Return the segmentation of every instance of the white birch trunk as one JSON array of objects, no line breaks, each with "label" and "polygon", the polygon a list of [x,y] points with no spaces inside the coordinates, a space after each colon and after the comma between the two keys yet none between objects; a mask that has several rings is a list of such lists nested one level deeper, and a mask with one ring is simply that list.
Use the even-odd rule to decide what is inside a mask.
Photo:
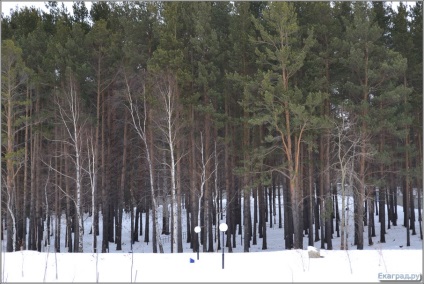
[{"label": "white birch trunk", "polygon": [[337,135],[337,152],[338,162],[340,167],[341,177],[341,190],[342,206],[341,211],[342,209],[341,224],[341,240],[340,249],[342,250],[346,250],[347,248],[347,241],[345,237],[346,235],[346,200],[345,187],[346,169],[346,165],[343,160],[344,160],[344,157],[342,153],[342,135],[341,131],[344,131],[339,129]]},{"label": "white birch trunk", "polygon": [[146,134],[146,124],[147,114],[146,106],[147,108],[145,96],[143,92],[144,114],[141,118],[138,111],[135,107],[132,100],[131,95],[130,88],[126,79],[127,92],[127,96],[129,103],[129,109],[133,125],[138,135],[143,142],[146,152],[146,159],[148,163],[150,184],[150,188],[152,197],[153,206],[152,210],[155,212],[154,216],[155,216],[154,220],[156,229],[156,240],[159,247],[160,254],[164,252],[162,242],[160,236],[160,232],[158,218],[158,208],[156,195],[155,191],[152,162],[150,155],[150,150],[148,146]]},{"label": "white birch trunk", "polygon": [[93,181],[94,181],[92,185],[92,229],[93,241],[93,245],[92,249],[93,253],[97,252],[97,246],[96,248],[97,242],[97,233],[95,223],[95,214],[97,214],[95,204],[95,200],[96,178],[97,178],[95,173],[94,172]]},{"label": "white birch trunk", "polygon": [[[220,211],[219,213],[218,193],[218,161],[216,145],[216,141],[215,140],[214,147],[214,167],[215,165],[214,172],[214,185],[213,200],[215,208],[216,216],[216,227],[215,231],[216,233],[215,237],[216,241],[216,249],[218,252],[219,246],[218,248],[219,234],[219,228],[218,230],[219,219]],[[225,244],[221,244],[222,247]]]},{"label": "white birch trunk", "polygon": [[[49,215],[48,217],[49,207],[48,205],[49,205],[47,194],[47,186],[49,182],[50,173],[50,169],[49,168],[47,179],[45,186],[44,192],[45,194],[46,208],[45,215],[45,219],[47,222]],[[47,239],[49,238],[48,234],[47,227],[45,228],[46,240],[46,245],[47,243]]]},{"label": "white birch trunk", "polygon": [[[70,92],[67,94],[65,104],[67,108],[66,110],[59,101],[56,102],[58,106],[61,119],[71,141],[70,145],[74,148],[75,154],[74,162],[75,164],[75,175],[74,179],[76,187],[76,196],[72,199],[74,202],[76,210],[76,214],[78,219],[79,234],[78,239],[78,252],[83,252],[83,224],[81,208],[82,173],[81,148],[81,131],[83,128],[80,118],[80,112],[78,99],[73,84],[72,76],[71,75],[69,80],[70,88]],[[64,173],[65,177],[68,173]]]},{"label": "white birch trunk", "polygon": [[[357,137],[354,132],[355,120],[347,121],[343,116],[340,125],[336,125],[335,130],[336,131],[334,135],[336,155],[336,170],[340,173],[341,185],[342,212],[341,217],[341,240],[340,249],[344,250],[348,250],[348,235],[349,213],[349,200],[347,192],[353,193],[353,180],[355,177],[355,162],[357,158],[362,156],[365,157],[372,154],[371,152],[363,154],[360,152],[358,153],[356,149],[365,143],[368,143],[361,137]],[[341,109],[341,116],[345,115],[343,109]],[[345,186],[347,182],[348,187]]]},{"label": "white birch trunk", "polygon": [[156,211],[154,215],[155,217],[153,221],[154,221],[156,225],[156,240],[159,247],[159,249],[160,253],[164,253],[163,248],[162,242],[160,236],[160,231],[158,219],[158,212],[157,208],[158,208],[156,196],[154,188],[154,181],[152,163],[150,157],[147,141],[143,140],[145,145],[146,151],[146,156],[148,163],[149,168],[150,186],[152,196],[153,206],[152,210]]},{"label": "white birch trunk", "polygon": [[[12,239],[13,251],[16,251],[16,231],[17,233],[16,226],[16,221],[15,216],[11,207],[11,203],[12,203],[10,194],[8,189],[7,194],[8,192],[8,197],[7,208],[11,216],[12,220]],[[8,227],[8,233],[10,232]]]},{"label": "white birch trunk", "polygon": [[79,232],[79,243],[78,252],[83,253],[83,224],[81,208],[81,184],[82,180],[81,173],[81,159],[80,138],[81,140],[80,133],[80,128],[78,120],[79,120],[79,113],[77,101],[76,94],[72,92],[72,86],[71,89],[71,94],[73,101],[73,110],[72,110],[74,133],[75,160],[76,182],[76,211],[78,220]]},{"label": "white birch trunk", "polygon": [[172,217],[173,225],[173,230],[172,235],[173,239],[172,246],[172,250],[173,252],[177,251],[178,237],[178,207],[176,195],[176,179],[174,149],[174,143],[175,143],[173,130],[172,123],[173,115],[172,94],[171,89],[169,86],[168,91],[165,95],[164,93],[165,99],[166,110],[167,116],[167,132],[168,137],[167,138],[169,146],[171,162],[170,166],[171,170],[171,195],[172,209],[173,219]]},{"label": "white birch trunk", "polygon": [[198,207],[197,222],[199,227],[200,225],[200,221],[201,205],[201,201],[203,197],[204,191],[204,187],[206,180],[206,166],[204,157],[203,142],[203,136],[201,132],[201,156],[202,166],[201,177],[200,190],[200,194],[198,200]]},{"label": "white birch trunk", "polygon": [[[200,149],[201,155],[201,166],[200,187],[200,194],[198,200],[198,205],[197,220],[198,226],[200,226],[200,222],[201,216],[200,218],[201,208],[201,203],[204,193],[204,188],[206,183],[211,177],[215,172],[215,169],[211,172],[209,176],[206,176],[206,166],[210,161],[212,157],[212,153],[206,161],[205,159],[203,143],[203,137],[202,132],[200,133],[201,143]],[[208,228],[206,223],[204,227]]]},{"label": "white birch trunk", "polygon": [[95,214],[97,214],[96,209],[95,197],[96,193],[96,184],[97,178],[96,163],[97,157],[96,152],[94,148],[92,137],[93,136],[91,136],[87,138],[88,165],[88,173],[90,181],[92,198],[91,197],[92,217],[92,222],[91,226],[93,238],[92,251],[93,253],[97,252],[97,235],[95,223]]}]

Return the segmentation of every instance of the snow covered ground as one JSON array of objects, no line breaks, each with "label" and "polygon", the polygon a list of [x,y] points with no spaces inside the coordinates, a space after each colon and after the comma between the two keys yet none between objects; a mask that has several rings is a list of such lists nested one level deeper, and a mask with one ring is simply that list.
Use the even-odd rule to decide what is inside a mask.
[{"label": "snow covered ground", "polygon": [[[5,253],[5,240],[2,244],[1,265],[1,282],[162,282],[338,282],[376,282],[404,277],[421,277],[423,264],[422,248],[423,243],[420,238],[418,221],[416,223],[417,235],[411,236],[411,246],[406,246],[406,229],[402,226],[403,220],[402,207],[398,206],[398,226],[391,226],[386,235],[386,243],[379,243],[379,229],[378,216],[376,216],[376,235],[373,246],[368,246],[366,229],[364,235],[365,249],[360,251],[353,244],[353,228],[349,227],[350,245],[348,251],[339,251],[340,239],[334,234],[333,243],[334,251],[320,250],[321,258],[309,258],[307,247],[307,235],[304,239],[304,250],[284,250],[283,230],[275,226],[267,230],[268,250],[262,251],[262,239],[258,239],[258,244],[251,247],[250,253],[243,253],[241,236],[237,235],[237,243],[233,253],[224,252],[224,270],[222,266],[222,251],[211,253],[200,252],[199,257],[190,248],[190,244],[184,240],[184,253],[170,253],[170,243],[168,235],[163,237],[165,254],[153,254],[151,243],[143,243],[144,237],[140,237],[140,242],[136,242],[131,253],[129,216],[124,215],[122,251],[116,251],[116,244],[110,243],[110,253],[106,254],[99,253],[95,254],[91,253],[92,236],[88,234],[91,224],[90,216],[85,218],[84,254],[67,253],[63,242],[61,246],[62,253],[54,253],[53,246],[45,247],[42,253],[31,251],[22,251],[11,253]],[[320,248],[320,242],[315,242],[315,247]],[[62,228],[62,235],[66,231]]]},{"label": "snow covered ground", "polygon": [[86,253],[81,254],[59,253],[42,253],[27,251],[3,254],[2,259],[4,268],[3,283],[9,282],[140,282],[290,282],[378,282],[383,273],[421,275],[422,271],[422,250],[383,250],[376,249],[360,251],[356,250],[342,251],[321,251],[322,258],[310,259],[306,250],[295,250],[254,253],[224,253],[224,269],[222,269],[222,253],[201,253],[198,261],[195,253],[169,254],[136,253],[106,254],[98,254]]}]

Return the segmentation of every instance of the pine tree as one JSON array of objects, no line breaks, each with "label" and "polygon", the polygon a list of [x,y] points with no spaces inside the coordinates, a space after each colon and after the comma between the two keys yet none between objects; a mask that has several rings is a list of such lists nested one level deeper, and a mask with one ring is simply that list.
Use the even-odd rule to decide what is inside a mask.
[{"label": "pine tree", "polygon": [[299,175],[301,143],[304,133],[314,126],[318,121],[315,115],[317,105],[321,104],[324,97],[323,93],[303,93],[292,80],[295,75],[303,65],[306,55],[313,43],[311,34],[301,42],[298,36],[299,29],[294,8],[290,3],[280,2],[272,2],[263,15],[265,24],[256,19],[254,21],[260,35],[257,41],[263,45],[257,51],[258,58],[264,64],[269,65],[271,69],[262,73],[259,88],[261,99],[257,105],[258,115],[251,120],[257,124],[264,124],[270,127],[271,134],[275,132],[285,155],[285,173],[289,181],[290,196],[292,207],[294,230],[294,248],[303,248],[301,213],[302,193],[300,189],[300,179]]},{"label": "pine tree", "polygon": [[7,226],[7,252],[16,251],[16,237],[17,239],[16,216],[17,212],[15,206],[15,200],[17,197],[16,178],[23,162],[23,148],[17,147],[15,139],[17,133],[22,124],[25,123],[24,108],[25,104],[24,87],[28,77],[28,71],[25,73],[25,66],[22,57],[22,49],[16,46],[12,40],[4,40],[2,43],[2,84],[1,88],[2,92],[2,133],[6,138],[2,145],[5,149],[6,174],[4,182],[6,192]]}]

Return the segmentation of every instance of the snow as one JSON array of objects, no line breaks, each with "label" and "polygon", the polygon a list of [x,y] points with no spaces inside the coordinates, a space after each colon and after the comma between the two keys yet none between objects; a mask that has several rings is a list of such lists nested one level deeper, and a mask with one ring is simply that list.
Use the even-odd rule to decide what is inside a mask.
[{"label": "snow", "polygon": [[[222,266],[223,255],[222,251],[207,253],[200,252],[197,261],[197,253],[192,251],[188,242],[183,238],[184,253],[170,253],[171,244],[168,236],[163,236],[165,254],[152,254],[152,244],[143,242],[145,236],[140,236],[140,241],[134,244],[132,254],[129,237],[130,217],[124,214],[122,251],[115,251],[116,245],[110,242],[110,253],[92,253],[91,245],[92,237],[89,233],[92,219],[85,215],[84,253],[67,253],[63,243],[61,247],[62,253],[53,253],[53,245],[44,248],[43,252],[29,251],[21,251],[5,254],[5,241],[2,242],[1,267],[1,282],[132,282],[302,282],[378,282],[381,278],[407,274],[415,277],[422,274],[422,242],[419,236],[419,225],[416,221],[417,235],[411,235],[411,246],[406,246],[406,229],[402,226],[403,220],[402,207],[398,206],[398,226],[391,226],[386,235],[386,243],[379,243],[379,229],[378,216],[376,216],[376,237],[373,237],[374,245],[368,246],[366,229],[364,233],[364,250],[357,250],[349,237],[349,251],[339,251],[340,239],[334,233],[333,244],[334,250],[320,249],[320,240],[312,247],[308,247],[306,234],[304,240],[304,250],[284,250],[283,229],[278,228],[278,223],[267,231],[268,250],[262,250],[262,240],[258,238],[258,245],[252,245],[249,253],[243,253],[241,236],[237,234],[237,242],[232,254],[224,249],[224,270]],[[309,258],[308,252],[317,249],[321,258]],[[66,231],[62,226],[62,235]],[[97,242],[101,243],[100,235]]]},{"label": "snow", "polygon": [[[115,253],[103,254],[83,253],[79,254],[61,253],[42,253],[30,251],[25,251],[3,254],[2,258],[5,271],[4,282],[181,282],[311,282],[377,282],[379,273],[422,273],[422,250],[386,250],[375,249],[375,250],[321,251],[322,258],[309,259],[306,250],[291,250],[254,253],[224,253],[224,269],[222,269],[222,253],[201,253],[198,261],[195,253],[165,254],[141,253]],[[190,263],[190,257],[194,262]]]}]

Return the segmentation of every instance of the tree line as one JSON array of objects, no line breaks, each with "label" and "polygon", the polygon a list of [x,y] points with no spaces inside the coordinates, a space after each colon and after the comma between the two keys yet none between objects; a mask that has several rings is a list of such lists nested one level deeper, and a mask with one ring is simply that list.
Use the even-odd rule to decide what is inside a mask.
[{"label": "tree line", "polygon": [[[281,239],[287,249],[304,247],[303,238],[308,235],[308,246],[320,242],[321,248],[333,249],[332,238],[341,237],[341,249],[348,249],[348,196],[354,199],[354,246],[364,249],[364,239],[372,246],[375,235],[374,215],[378,214],[381,225],[380,242],[385,242],[385,230],[397,225],[397,204],[403,205],[407,247],[418,228],[422,240],[420,201],[422,186],[422,108],[423,104],[422,1],[410,7],[400,3],[395,10],[385,2],[93,2],[89,11],[83,2],[74,2],[72,13],[59,3],[49,0],[45,11],[24,7],[2,17],[1,70],[2,153],[1,222],[6,231],[6,251],[25,249],[42,251],[43,243],[52,243],[58,252],[63,234],[68,252],[108,252],[111,243],[121,250],[123,234],[130,234],[134,243],[143,232],[145,243],[152,236],[153,252],[164,252],[160,235],[171,235],[171,252],[183,252],[182,232],[187,231],[187,240],[195,251],[198,242],[194,227],[201,226],[200,242],[204,251],[214,251],[220,247],[217,225],[225,221],[228,225],[226,245],[231,252],[237,235],[242,235],[244,252],[261,239],[263,249],[267,249],[267,225],[283,228]],[[92,217],[91,234],[93,248],[83,248],[84,217],[87,213]],[[131,232],[121,230],[124,212],[131,215]],[[66,232],[60,232],[61,215],[66,223]],[[162,222],[157,210],[162,204]],[[182,223],[183,211],[187,221]]]}]

